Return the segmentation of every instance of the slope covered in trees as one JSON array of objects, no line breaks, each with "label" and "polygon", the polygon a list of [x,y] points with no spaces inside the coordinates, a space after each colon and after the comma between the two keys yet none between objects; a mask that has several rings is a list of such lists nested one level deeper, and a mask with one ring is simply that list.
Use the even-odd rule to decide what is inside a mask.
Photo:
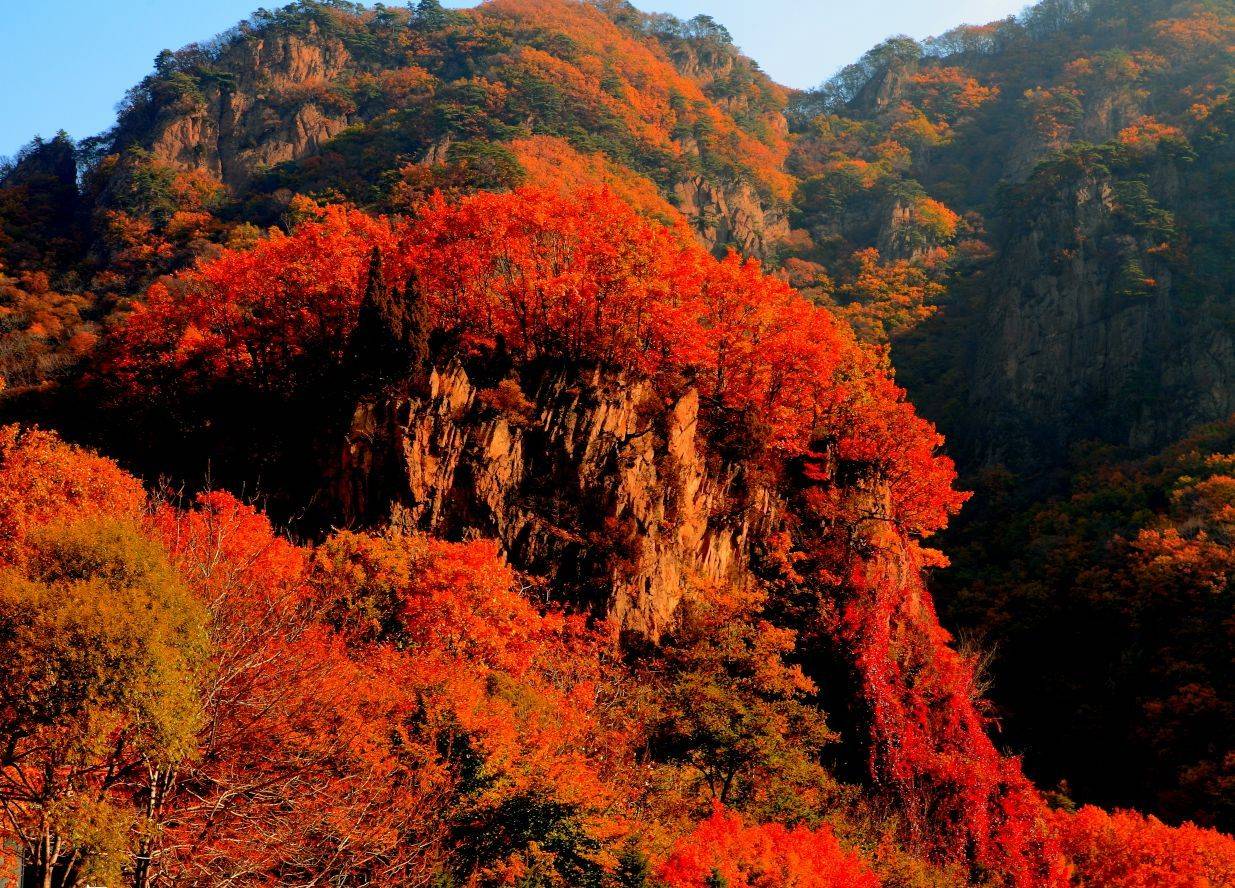
[{"label": "slope covered in trees", "polygon": [[[1229,328],[1231,4],[1225,0],[1047,0],[1018,17],[919,43],[893,38],[813,92],[794,94],[771,83],[707,16],[684,22],[609,2],[499,0],[452,12],[429,0],[407,10],[310,1],[256,15],[215,41],[164,54],[124,102],[116,129],[90,141],[37,140],[0,171],[0,411],[109,451],[161,492],[153,499],[108,461],[12,426],[0,437],[0,560],[4,564],[5,801],[28,858],[59,881],[489,884],[1005,884],[1223,884],[1231,880],[1229,839],[1182,822],[1232,829],[1227,426],[1182,435],[1235,409]],[[925,415],[938,421],[977,496],[940,545],[957,565],[922,545],[962,504],[940,439],[892,381],[891,363]],[[925,575],[966,643],[957,651],[936,616]],[[1024,752],[1030,776],[1057,791],[1046,802],[1003,751]],[[1077,810],[1067,797],[1159,815]],[[270,520],[215,488],[259,498]],[[36,648],[43,674],[15,651]]]},{"label": "slope covered in trees", "polygon": [[[1065,781],[1079,797],[1155,810],[1172,819],[1191,818],[1231,829],[1231,729],[1229,561],[1231,427],[1229,422],[1208,427],[1149,458],[1131,458],[1102,447],[1079,456],[1063,493],[1044,502],[1017,506],[1004,473],[986,477],[988,510],[968,518],[983,525],[981,535],[965,528],[952,550],[956,566],[939,583],[960,626],[984,628],[1001,643],[992,670],[1010,712],[1008,732],[1029,754],[1029,765],[1047,782]],[[1043,645],[1058,652],[1044,663]]]},{"label": "slope covered in trees", "polygon": [[4,316],[0,370],[9,388],[23,391],[70,376],[103,327],[155,278],[226,246],[251,244],[265,227],[295,219],[295,194],[387,211],[410,213],[436,191],[455,195],[522,185],[609,186],[661,221],[687,221],[711,247],[768,256],[782,233],[792,183],[783,166],[790,145],[782,111],[788,95],[734,48],[726,31],[704,16],[688,22],[639,12],[624,4],[594,4],[562,0],[500,0],[469,10],[367,7],[338,0],[309,0],[255,15],[214,40],[159,54],[154,72],[128,93],[115,128],[76,147],[66,136],[33,142],[0,173],[0,268]]},{"label": "slope covered in trees", "polygon": [[[98,878],[144,886],[158,882],[597,885],[818,884],[1100,884],[1111,873],[1191,884],[1202,872],[1217,885],[1233,876],[1235,845],[1218,834],[1091,812],[1055,813],[988,739],[970,662],[949,648],[918,575],[935,557],[917,543],[959,505],[949,462],[932,454],[938,441],[845,328],[746,261],[721,260],[638,216],[615,196],[520,192],[434,205],[412,225],[329,208],[291,233],[221,257],[154,292],[107,349],[120,388],[177,400],[205,387],[308,386],[342,370],[328,337],[344,338],[374,303],[412,335],[387,342],[414,350],[419,336],[465,360],[524,362],[612,363],[659,386],[698,385],[709,424],[718,411],[747,410],[766,436],[741,458],[748,473],[767,474],[784,510],[751,583],[692,591],[667,635],[620,639],[532,574],[518,574],[488,542],[448,543],[396,525],[370,532],[332,531],[311,547],[286,541],[255,508],[214,490],[185,503],[152,500],[115,464],[36,431],[5,427],[0,447],[6,549],[0,573],[4,725],[3,796],[8,826],[37,872],[64,886]],[[234,338],[206,339],[191,330],[201,311],[221,311]],[[317,373],[273,372],[259,355],[316,359]],[[378,279],[416,281],[412,297],[378,299]],[[24,633],[33,631],[57,669],[32,668]],[[347,306],[338,332],[302,324]],[[288,314],[261,331],[248,325],[279,304]],[[845,680],[854,702],[835,710]],[[441,261],[467,252],[471,267]]]}]

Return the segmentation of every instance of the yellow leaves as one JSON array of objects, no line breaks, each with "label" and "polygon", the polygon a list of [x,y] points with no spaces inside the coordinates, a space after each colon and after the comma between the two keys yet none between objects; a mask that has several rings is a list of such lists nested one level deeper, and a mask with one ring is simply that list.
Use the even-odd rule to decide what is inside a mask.
[{"label": "yellow leaves", "polygon": [[899,112],[900,119],[891,127],[891,134],[894,139],[913,148],[927,148],[937,146],[949,138],[949,126],[945,121],[933,122],[921,110],[904,103]]},{"label": "yellow leaves", "polygon": [[913,206],[914,221],[925,229],[932,238],[938,243],[949,241],[956,235],[960,217],[943,203],[930,197],[922,196],[916,200]]},{"label": "yellow leaves", "polygon": [[137,819],[135,811],[106,798],[101,799],[85,793],[78,793],[68,797],[54,800],[49,807],[47,819],[50,829],[64,841],[82,860],[77,874],[82,884],[107,885],[122,885],[124,867],[135,848]]},{"label": "yellow leaves", "polygon": [[[934,313],[944,288],[920,265],[904,260],[884,262],[876,248],[868,248],[853,255],[857,265],[855,273],[850,279],[839,284],[834,297],[842,313],[865,339],[880,342],[902,330],[911,328]],[[925,197],[922,207],[941,233],[956,225],[955,215],[943,205]]]},{"label": "yellow leaves", "polygon": [[[21,566],[0,570],[0,749],[7,750],[0,768],[0,801],[19,831],[33,837],[47,832],[64,854],[79,858],[82,875],[115,880],[136,843],[143,779],[150,770],[173,767],[195,757],[203,713],[199,692],[207,673],[206,613],[181,582],[161,546],[147,538],[135,518],[102,517],[99,504],[80,499],[53,517],[70,523],[36,523],[23,534]],[[45,489],[69,486],[73,479],[59,476],[53,464],[50,478],[40,479]],[[0,495],[0,504],[12,511],[22,508]],[[40,512],[26,504],[27,517],[40,518]]]},{"label": "yellow leaves", "polygon": [[42,649],[50,662],[65,657],[79,666],[65,672],[91,685],[80,702],[88,706],[109,707],[138,734],[135,742],[149,744],[144,753],[157,760],[178,760],[192,754],[200,714],[197,696],[198,679],[206,660],[205,611],[180,580],[161,546],[147,538],[135,523],[88,516],[71,524],[42,527],[32,533],[25,574],[35,582],[33,595],[41,602],[31,610],[44,631]]}]

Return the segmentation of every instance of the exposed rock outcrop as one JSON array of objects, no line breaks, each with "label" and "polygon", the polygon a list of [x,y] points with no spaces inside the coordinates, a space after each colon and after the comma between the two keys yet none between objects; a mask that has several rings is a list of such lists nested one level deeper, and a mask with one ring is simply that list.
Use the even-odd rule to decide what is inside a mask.
[{"label": "exposed rock outcrop", "polygon": [[1181,300],[1170,263],[1163,258],[1158,236],[1129,225],[1127,199],[1119,194],[1120,183],[1103,171],[1089,172],[1033,209],[1006,246],[979,323],[986,335],[974,338],[976,349],[970,373],[972,420],[979,461],[1028,466],[1049,464],[1061,458],[1073,442],[1095,439],[1144,448],[1163,445],[1198,423],[1225,417],[1235,408],[1235,341],[1220,317]]},{"label": "exposed rock outcrop", "polygon": [[[513,377],[487,389],[457,361],[432,371],[420,395],[408,389],[360,402],[346,444],[337,495],[348,521],[375,522],[393,511],[398,520],[452,539],[479,535],[497,538],[513,564],[547,578],[560,593],[611,617],[615,626],[655,635],[669,622],[685,589],[694,581],[751,582],[752,550],[767,538],[777,520],[776,497],[770,489],[751,483],[743,469],[716,457],[699,429],[699,395],[691,388],[666,403],[648,383],[598,371],[553,370],[518,384]],[[519,384],[529,386],[530,400],[493,397]]]},{"label": "exposed rock outcrop", "polygon": [[[821,681],[831,722],[844,730],[857,779],[865,773],[898,810],[934,810],[939,824],[911,815],[911,829],[925,842],[940,841],[939,850],[969,847],[980,864],[1018,872],[1018,884],[1042,884],[1052,858],[1048,840],[1032,826],[1042,805],[1013,760],[1003,758],[988,738],[984,716],[970,703],[969,666],[948,644],[922,583],[924,552],[893,523],[889,489],[877,474],[842,468],[824,452],[811,455],[811,471],[789,468],[774,482],[745,460],[720,455],[722,430],[704,428],[698,391],[690,386],[666,396],[645,379],[596,369],[553,367],[500,374],[452,360],[359,402],[348,434],[334,493],[349,521],[364,524],[389,520],[449,538],[495,537],[512,565],[546,582],[546,593],[609,618],[613,631],[656,636],[671,626],[678,604],[699,583],[782,588],[790,599],[819,610],[806,621],[817,628],[802,648],[807,668]],[[841,501],[853,523],[833,526],[809,519],[820,484]],[[789,543],[795,553],[773,568],[778,539]]]},{"label": "exposed rock outcrop", "polygon": [[723,185],[695,176],[675,186],[674,197],[677,207],[689,221],[709,248],[719,250],[732,245],[745,255],[767,257],[777,243],[790,235],[790,226],[783,212],[768,205],[748,183],[740,182]]},{"label": "exposed rock outcrop", "polygon": [[[782,112],[787,94],[729,45],[702,54],[689,40],[678,43],[680,61],[704,92],[693,99],[699,108],[652,123],[638,102],[627,112],[613,105],[621,96],[594,96],[577,84],[550,103],[516,78],[502,88],[521,92],[510,103],[528,109],[518,119],[465,81],[478,59],[431,35],[393,36],[362,16],[340,18],[290,15],[276,24],[244,24],[206,48],[193,46],[160,57],[154,73],[131,95],[109,140],[112,153],[140,146],[156,164],[178,171],[204,171],[227,186],[233,198],[268,204],[272,218],[294,190],[337,188],[358,203],[381,205],[387,186],[410,161],[433,167],[447,163],[452,145],[502,144],[527,135],[561,134],[578,143],[575,129],[562,134],[562,106],[605,119],[604,136],[582,147],[657,180],[664,197],[676,203],[707,246],[718,251],[733,246],[748,254],[766,258],[789,231],[783,206],[788,189],[777,158],[788,149],[788,124]],[[705,146],[692,115],[704,107],[728,134],[723,148]],[[319,170],[346,167],[355,178],[348,192],[335,176],[328,185],[316,177]],[[646,130],[672,129],[671,142],[635,150]],[[507,187],[518,182],[518,169],[499,166],[487,187]],[[481,54],[500,81],[515,56]],[[681,163],[634,161],[635,156],[663,151]],[[623,113],[640,124],[629,134],[616,124]],[[661,49],[648,47],[648,64],[660,64]],[[564,15],[580,15],[580,7],[564,2]],[[484,11],[459,21],[485,22]],[[593,101],[599,106],[584,112],[576,106]]]},{"label": "exposed rock outcrop", "polygon": [[210,86],[191,102],[191,109],[161,119],[151,136],[151,153],[156,160],[179,170],[203,169],[233,189],[242,187],[259,171],[285,161],[298,160],[316,152],[351,123],[351,115],[324,96],[317,102],[305,94],[307,88],[326,90],[331,80],[341,74],[353,60],[340,40],[319,34],[315,24],[306,36],[277,32],[229,44],[217,65],[230,76]]}]

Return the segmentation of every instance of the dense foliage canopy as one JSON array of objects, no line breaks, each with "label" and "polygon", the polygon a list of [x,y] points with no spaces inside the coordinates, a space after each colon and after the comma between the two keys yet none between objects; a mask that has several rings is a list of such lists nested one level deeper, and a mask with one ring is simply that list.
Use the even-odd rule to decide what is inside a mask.
[{"label": "dense foliage canopy", "polygon": [[[1227,422],[1161,448],[1210,407],[1184,406],[1147,357],[1068,429],[1037,429],[1017,410],[994,416],[974,408],[972,373],[998,299],[1011,291],[1040,306],[1077,276],[1095,288],[1081,325],[1110,331],[1106,362],[1131,330],[1154,327],[1146,346],[1194,356],[1216,404],[1229,382],[1207,383],[1224,359],[1235,275],[1231,0],[1045,0],[1020,16],[924,41],[892,37],[817,90],[795,95],[769,81],[717,21],[641,13],[617,0],[491,0],[471,10],[304,0],[253,17],[212,42],[161,53],[108,134],[76,145],[63,132],[0,164],[0,416],[34,419],[101,446],[158,487],[157,495],[115,463],[30,426],[0,426],[0,834],[46,884],[565,886],[1214,886],[1234,883],[1235,817],[1232,432]],[[644,413],[699,398],[700,484],[729,483],[699,524],[740,524],[749,584],[682,576],[682,603],[657,637],[621,637],[598,602],[576,600],[474,528],[447,542],[402,523],[337,527],[327,494],[348,424],[387,392],[407,412],[442,373],[461,366],[487,386],[438,426],[487,423],[534,446],[548,436],[534,384],[552,368],[586,401],[586,377],[650,392]],[[978,501],[937,552],[924,547],[965,502],[940,436],[893,380],[892,362],[974,473]],[[663,527],[611,525],[568,542],[619,556],[632,534],[687,532],[664,508]],[[1063,452],[1088,437],[1155,444],[1155,455],[1087,446],[1063,478]],[[536,491],[546,512],[592,511],[553,478]],[[751,521],[732,492],[767,499],[766,521]],[[949,624],[967,631],[959,646],[937,618],[929,578]]]}]

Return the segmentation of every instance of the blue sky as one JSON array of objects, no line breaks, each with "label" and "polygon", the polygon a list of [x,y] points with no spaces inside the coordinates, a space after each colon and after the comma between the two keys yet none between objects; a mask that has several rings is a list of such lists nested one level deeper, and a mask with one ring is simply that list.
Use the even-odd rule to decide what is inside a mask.
[{"label": "blue sky", "polygon": [[[0,155],[11,155],[36,134],[51,136],[61,127],[78,139],[104,130],[114,121],[114,107],[126,90],[151,70],[153,58],[163,48],[176,48],[227,29],[260,5],[275,6],[280,0],[43,0],[0,0]],[[729,28],[738,44],[780,82],[797,87],[814,86],[883,38],[897,32],[923,38],[962,23],[986,22],[1019,11],[1027,0],[876,0],[754,0],[635,0],[638,7],[688,17],[705,12]],[[448,0],[447,5],[463,7],[474,3]]]}]

